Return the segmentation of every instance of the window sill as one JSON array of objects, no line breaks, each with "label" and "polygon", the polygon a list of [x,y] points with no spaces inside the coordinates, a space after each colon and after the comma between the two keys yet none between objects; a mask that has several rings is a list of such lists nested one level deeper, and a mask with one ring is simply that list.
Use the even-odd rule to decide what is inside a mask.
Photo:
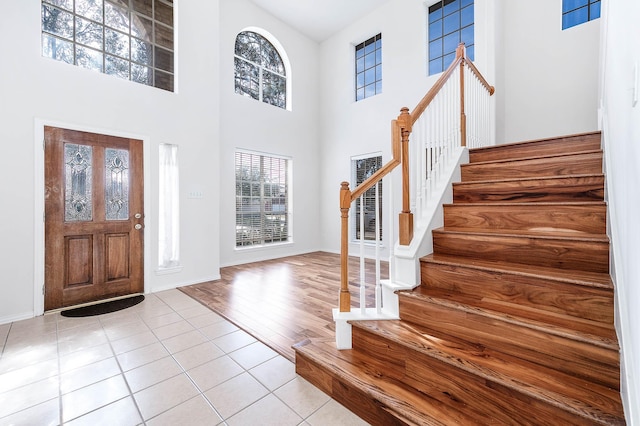
[{"label": "window sill", "polygon": [[238,246],[234,247],[234,250],[239,252],[243,251],[262,250],[285,246],[294,244],[293,240],[284,242],[274,243],[260,245],[242,246],[238,247]]},{"label": "window sill", "polygon": [[174,266],[165,268],[160,267],[155,270],[156,275],[166,275],[178,273],[182,271],[184,267],[180,266]]}]

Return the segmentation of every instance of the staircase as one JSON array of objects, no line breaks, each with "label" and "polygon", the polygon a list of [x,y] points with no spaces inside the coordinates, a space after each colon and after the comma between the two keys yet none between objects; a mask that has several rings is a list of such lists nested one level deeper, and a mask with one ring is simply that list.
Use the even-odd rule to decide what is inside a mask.
[{"label": "staircase", "polygon": [[444,227],[433,231],[434,253],[421,259],[421,285],[414,290],[399,292],[401,320],[353,322],[353,350],[338,351],[334,342],[306,341],[296,345],[296,372],[372,424],[461,425],[515,424],[520,425],[619,425],[625,423],[619,391],[619,351],[614,326],[613,286],[609,274],[609,243],[606,233],[606,211],[599,133],[592,133],[470,150],[470,163],[462,166],[462,182],[454,184],[454,203],[444,206]]}]

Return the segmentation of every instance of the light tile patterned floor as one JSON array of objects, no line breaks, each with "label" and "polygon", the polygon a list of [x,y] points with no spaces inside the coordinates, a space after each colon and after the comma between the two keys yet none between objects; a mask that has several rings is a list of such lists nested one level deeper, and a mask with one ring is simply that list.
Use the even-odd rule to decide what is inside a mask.
[{"label": "light tile patterned floor", "polygon": [[0,326],[0,425],[175,425],[367,425],[363,421],[296,374],[292,363],[232,324],[177,290],[147,295],[144,302],[126,310],[94,317],[68,318],[53,314]]}]

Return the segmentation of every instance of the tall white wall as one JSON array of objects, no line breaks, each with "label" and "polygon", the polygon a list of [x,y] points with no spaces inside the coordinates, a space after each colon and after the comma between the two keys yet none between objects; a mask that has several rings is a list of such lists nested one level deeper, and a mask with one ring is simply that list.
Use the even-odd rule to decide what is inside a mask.
[{"label": "tall white wall", "polygon": [[600,20],[591,21],[562,31],[562,0],[538,0],[534,1],[500,1],[499,48],[496,60],[500,69],[496,87],[498,126],[496,130],[497,143],[504,143],[597,130],[597,94],[599,54],[598,50]]},{"label": "tall white wall", "polygon": [[[320,55],[321,79],[321,95],[322,197],[321,214],[323,223],[322,246],[324,250],[335,252],[339,250],[340,232],[339,190],[341,181],[351,181],[350,158],[372,153],[382,153],[383,164],[391,160],[391,143],[390,122],[398,116],[403,106],[413,109],[439,76],[428,76],[427,61],[427,6],[435,1],[423,2],[411,0],[394,0],[386,3],[322,43]],[[382,33],[382,64],[383,70],[382,93],[355,103],[355,46],[378,33]],[[494,69],[495,0],[475,0],[475,40],[476,64],[491,83]],[[397,238],[388,232],[383,232],[383,243],[386,251]],[[352,244],[350,252],[359,253],[359,244]],[[395,194],[399,194],[400,187],[397,181],[394,187]],[[383,226],[388,229],[388,218],[383,218]]]},{"label": "tall white wall", "polygon": [[[3,164],[0,168],[0,198],[2,202],[0,218],[0,323],[33,316],[42,297],[36,293],[43,281],[43,180],[42,125],[47,123],[59,126],[118,135],[133,136],[144,140],[145,184],[145,291],[151,291],[219,278],[219,157],[219,93],[218,38],[219,6],[217,0],[190,0],[176,2],[177,54],[176,94],[122,80],[42,57],[40,53],[40,1],[3,2],[3,12],[0,16],[0,37],[3,41],[3,60],[0,69],[0,138],[3,148]],[[157,275],[158,146],[161,142],[178,144],[181,169],[181,248],[182,272],[166,275]],[[203,199],[187,199],[186,193],[192,190],[203,191]]]},{"label": "tall white wall", "polygon": [[[220,121],[221,125],[220,142],[220,164],[218,175],[220,182],[220,244],[221,262],[223,266],[279,257],[318,250],[318,242],[321,231],[319,185],[322,180],[320,174],[319,113],[319,45],[246,0],[220,0],[220,10],[222,18],[219,44],[220,54]],[[290,157],[293,162],[293,180],[291,189],[293,193],[293,242],[261,248],[235,248],[235,183],[234,155],[237,148]],[[234,92],[234,45],[237,34],[250,27],[258,27],[272,35],[282,47],[291,65],[292,101],[291,111],[286,110],[247,98]]]},{"label": "tall white wall", "polygon": [[[640,425],[640,304],[640,265],[638,258],[640,251],[640,223],[637,218],[640,207],[640,135],[640,55],[640,27],[637,23],[640,13],[640,4],[635,0],[610,0],[603,2],[603,30],[601,84],[601,102],[603,113],[603,127],[607,180],[607,198],[609,209],[609,226],[612,245],[612,274],[615,284],[617,304],[616,326],[621,347],[621,391],[625,405],[628,425]],[[638,102],[633,101],[634,87]]]}]

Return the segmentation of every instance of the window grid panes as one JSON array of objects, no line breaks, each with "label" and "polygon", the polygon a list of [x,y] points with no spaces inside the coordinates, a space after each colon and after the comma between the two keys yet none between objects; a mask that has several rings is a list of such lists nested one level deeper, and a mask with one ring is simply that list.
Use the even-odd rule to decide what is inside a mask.
[{"label": "window grid panes", "polygon": [[443,0],[431,5],[428,10],[428,35],[429,75],[440,73],[446,70],[455,58],[456,47],[461,43],[465,44],[467,57],[474,61],[474,0]]},{"label": "window grid panes", "polygon": [[174,91],[174,54],[173,3],[169,0],[43,0],[41,6],[42,40],[42,55],[53,59],[87,68],[143,84],[170,91]]},{"label": "window grid panes", "polygon": [[286,110],[286,86],[287,82],[284,62],[275,47],[265,38],[259,34],[249,31],[243,31],[236,36],[234,65],[235,69],[235,92],[242,95],[282,108]]},{"label": "window grid panes", "polygon": [[580,24],[599,18],[601,11],[601,0],[563,0],[562,19],[562,30],[567,29]]},{"label": "window grid panes", "polygon": [[382,92],[382,66],[381,62],[382,48],[381,34],[379,34],[359,44],[355,48],[356,76],[356,101],[357,101],[373,96]]},{"label": "window grid panes", "polygon": [[243,247],[260,246],[268,244],[286,242],[290,240],[289,181],[289,160],[285,158],[269,156],[257,153],[241,152],[236,152],[235,161],[236,187],[236,247]]},{"label": "window grid panes", "polygon": [[[375,186],[365,192],[362,198],[364,205],[364,237],[365,241],[375,241],[376,237],[376,189]],[[354,189],[381,168],[382,164],[382,156],[375,156],[373,157],[361,158],[352,160],[352,169]],[[350,216],[354,218],[355,225],[354,228],[354,237],[357,241],[361,239],[361,199],[359,196],[354,204],[355,211]],[[382,181],[378,182],[379,216],[380,238],[382,238]]]}]

